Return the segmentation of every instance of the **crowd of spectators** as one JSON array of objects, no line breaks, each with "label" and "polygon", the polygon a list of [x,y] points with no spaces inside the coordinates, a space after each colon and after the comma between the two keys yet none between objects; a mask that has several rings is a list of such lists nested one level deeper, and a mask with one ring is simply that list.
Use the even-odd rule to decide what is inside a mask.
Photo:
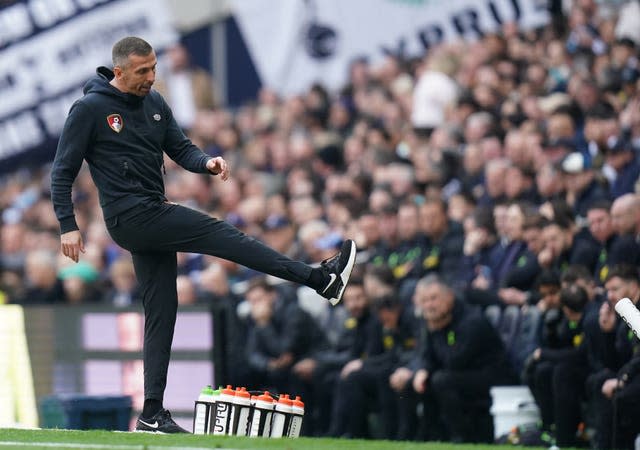
[{"label": "crowd of spectators", "polygon": [[[528,383],[542,412],[542,429],[564,445],[578,445],[591,438],[601,448],[626,445],[640,429],[637,412],[640,396],[629,390],[636,373],[633,351],[638,345],[615,318],[610,305],[623,296],[639,299],[640,171],[640,35],[640,6],[634,1],[613,7],[590,0],[575,0],[545,28],[523,32],[512,22],[474,42],[452,42],[433,47],[421,58],[389,55],[378,65],[359,58],[349,66],[344,88],[332,93],[317,83],[302,95],[282,98],[265,86],[254,101],[235,110],[221,107],[213,94],[201,95],[205,74],[190,68],[183,48],[168,52],[173,70],[158,73],[165,90],[194,93],[193,99],[175,104],[188,135],[205,153],[226,158],[234,175],[229,181],[187,172],[166,159],[166,197],[223,219],[293,258],[316,264],[335,253],[344,238],[353,238],[359,247],[358,264],[341,306],[329,309],[313,291],[273,282],[248,269],[206,255],[179,254],[178,297],[180,304],[224,303],[232,311],[233,335],[229,337],[229,382],[301,393],[309,402],[306,434],[401,439],[493,440],[488,387],[498,384]],[[1,181],[0,208],[2,212],[0,300],[24,305],[104,303],[123,308],[140,302],[131,257],[112,242],[103,224],[95,187],[85,167],[74,185],[73,202],[87,250],[76,265],[59,253],[59,227],[50,203],[47,165],[10,174]],[[516,349],[516,358],[483,312],[494,307],[538,311],[543,320],[529,353]],[[600,404],[592,435],[578,432],[588,419],[581,399]],[[567,400],[567,385],[577,389],[575,402]],[[355,410],[379,413],[354,415]]]}]

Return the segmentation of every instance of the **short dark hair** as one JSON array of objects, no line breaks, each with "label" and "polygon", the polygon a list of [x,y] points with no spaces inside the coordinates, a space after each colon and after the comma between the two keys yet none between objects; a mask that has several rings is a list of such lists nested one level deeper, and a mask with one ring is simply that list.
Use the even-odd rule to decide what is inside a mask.
[{"label": "short dark hair", "polygon": [[402,304],[400,300],[397,296],[393,295],[387,295],[389,294],[376,297],[371,301],[373,305],[376,310],[385,309],[387,310],[392,309],[397,309],[401,308]]},{"label": "short dark hair", "polygon": [[557,226],[564,231],[571,230],[573,223],[570,217],[562,215],[560,215],[550,220],[546,218],[543,219],[541,226],[543,229],[550,226]]},{"label": "short dark hair", "polygon": [[112,49],[112,61],[114,66],[125,67],[128,59],[129,55],[134,54],[140,56],[148,56],[153,50],[152,46],[147,42],[139,37],[130,36],[122,39],[115,43]]},{"label": "short dark hair", "polygon": [[561,282],[567,284],[571,284],[576,282],[579,280],[583,280],[587,282],[593,282],[594,278],[590,271],[589,271],[587,267],[581,264],[570,264],[564,271],[561,276]]},{"label": "short dark hair", "polygon": [[262,275],[257,276],[250,279],[247,286],[246,293],[247,293],[255,289],[261,289],[267,292],[271,293],[276,291],[276,288],[271,284],[269,282],[266,276]]},{"label": "short dark hair", "polygon": [[538,212],[533,212],[535,213],[530,214],[525,217],[523,228],[524,230],[537,229],[541,229],[544,227],[547,220],[543,215]]},{"label": "short dark hair", "polygon": [[476,207],[473,212],[471,216],[477,228],[484,229],[492,235],[496,234],[495,222],[492,210],[490,208],[480,207]]},{"label": "short dark hair", "polygon": [[395,277],[391,268],[386,265],[377,265],[373,263],[368,263],[365,268],[365,275],[373,277],[379,280],[383,283],[395,289],[396,285],[396,281]]},{"label": "short dark hair", "polygon": [[628,264],[618,264],[611,269],[605,280],[605,283],[612,279],[616,277],[620,278],[626,282],[631,282],[640,283],[640,275],[636,266]]},{"label": "short dark hair", "polygon": [[562,305],[575,312],[582,312],[588,302],[588,296],[585,290],[581,286],[577,285],[571,285],[561,290],[560,295],[560,301]]},{"label": "short dark hair", "polygon": [[574,221],[574,216],[572,208],[568,204],[564,199],[556,199],[551,201],[551,204],[553,212],[553,216],[554,220],[560,220],[559,225],[565,229],[569,228],[573,225]]},{"label": "short dark hair", "polygon": [[608,200],[604,199],[599,199],[601,200],[596,200],[592,202],[592,203],[588,205],[587,211],[598,210],[603,210],[609,213],[611,209],[612,202]]},{"label": "short dark hair", "polygon": [[556,271],[549,269],[545,269],[537,276],[535,284],[539,289],[541,285],[542,286],[555,286],[560,287],[561,283],[560,284],[560,279]]}]

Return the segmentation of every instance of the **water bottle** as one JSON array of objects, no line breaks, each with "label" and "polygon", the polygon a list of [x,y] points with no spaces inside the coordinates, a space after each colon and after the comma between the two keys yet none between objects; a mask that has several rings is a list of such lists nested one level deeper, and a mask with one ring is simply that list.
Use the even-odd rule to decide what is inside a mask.
[{"label": "water bottle", "polygon": [[247,436],[248,432],[251,409],[251,394],[243,387],[236,389],[232,407],[232,411],[230,423],[230,432],[227,434],[241,436]]},{"label": "water bottle", "polygon": [[213,425],[212,434],[217,435],[224,435],[229,433],[230,426],[231,412],[235,391],[230,384],[227,387],[221,390],[215,404],[216,405]]},{"label": "water bottle", "polygon": [[209,432],[210,417],[215,409],[214,400],[214,391],[211,385],[208,385],[203,388],[195,404],[194,410],[193,433],[196,434],[208,434]]},{"label": "water bottle", "polygon": [[292,415],[293,402],[286,393],[285,395],[280,395],[279,399],[275,406],[275,409],[273,414],[270,437],[279,438],[284,436],[288,436],[288,428],[289,428]]},{"label": "water bottle", "polygon": [[292,401],[292,412],[290,424],[288,432],[288,437],[295,438],[299,437],[302,425],[303,418],[304,414],[304,404],[301,400],[301,396],[296,396],[295,400]]},{"label": "water bottle", "polygon": [[214,429],[216,414],[216,403],[220,395],[220,393],[223,388],[222,385],[213,391],[213,395],[212,406],[209,417],[208,426],[207,431],[208,429],[208,434],[212,434]]},{"label": "water bottle", "polygon": [[252,414],[249,430],[249,437],[269,437],[271,429],[271,422],[273,410],[273,399],[268,391],[265,391],[261,396],[251,396]]}]

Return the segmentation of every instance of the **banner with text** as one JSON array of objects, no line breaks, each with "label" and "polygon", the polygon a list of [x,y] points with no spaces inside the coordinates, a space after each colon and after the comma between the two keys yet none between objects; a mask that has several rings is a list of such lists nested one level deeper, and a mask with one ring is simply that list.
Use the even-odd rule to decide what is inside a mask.
[{"label": "banner with text", "polygon": [[98,65],[110,65],[112,45],[121,38],[132,34],[148,40],[157,51],[176,41],[177,35],[171,25],[169,12],[163,1],[149,0],[25,0],[0,4],[0,92],[0,173],[13,170],[30,158],[34,162],[50,159],[71,104],[82,95],[82,86],[95,72]]},{"label": "banner with text", "polygon": [[388,53],[412,56],[420,55],[432,45],[457,38],[475,39],[486,33],[498,30],[503,23],[516,22],[523,30],[545,25],[549,20],[546,0],[299,0],[277,0],[265,2],[250,0],[233,0],[234,13],[263,84],[283,94],[296,94],[304,91],[314,82],[321,82],[333,90],[346,82],[348,64],[356,57],[365,57],[374,63]]}]

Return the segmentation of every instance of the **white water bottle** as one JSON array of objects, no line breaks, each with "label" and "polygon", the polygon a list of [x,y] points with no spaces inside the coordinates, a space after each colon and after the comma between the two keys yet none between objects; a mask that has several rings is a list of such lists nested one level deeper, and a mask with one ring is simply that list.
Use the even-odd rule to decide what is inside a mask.
[{"label": "white water bottle", "polygon": [[251,396],[245,387],[236,389],[232,407],[232,413],[231,415],[229,435],[242,436],[248,436],[249,421],[251,410]]},{"label": "white water bottle", "polygon": [[261,396],[251,396],[251,404],[253,408],[249,432],[249,437],[269,437],[271,429],[271,423],[273,411],[273,399],[268,391],[265,391]]},{"label": "white water bottle", "polygon": [[221,390],[220,394],[216,400],[215,416],[213,418],[212,434],[217,435],[224,435],[229,433],[232,407],[235,391],[230,384],[226,388]]},{"label": "white water bottle", "polygon": [[288,394],[280,395],[278,402],[276,403],[273,415],[271,428],[270,437],[279,438],[288,436],[288,430],[292,415],[293,401],[290,399]]},{"label": "white water bottle", "polygon": [[213,412],[215,407],[214,402],[214,391],[211,385],[209,385],[203,388],[195,404],[194,412],[193,433],[196,434],[208,434],[209,432],[210,417]]},{"label": "white water bottle", "polygon": [[301,400],[301,396],[296,396],[295,400],[292,401],[292,412],[290,424],[288,432],[288,437],[295,438],[299,437],[302,425],[304,413],[304,404]]}]

